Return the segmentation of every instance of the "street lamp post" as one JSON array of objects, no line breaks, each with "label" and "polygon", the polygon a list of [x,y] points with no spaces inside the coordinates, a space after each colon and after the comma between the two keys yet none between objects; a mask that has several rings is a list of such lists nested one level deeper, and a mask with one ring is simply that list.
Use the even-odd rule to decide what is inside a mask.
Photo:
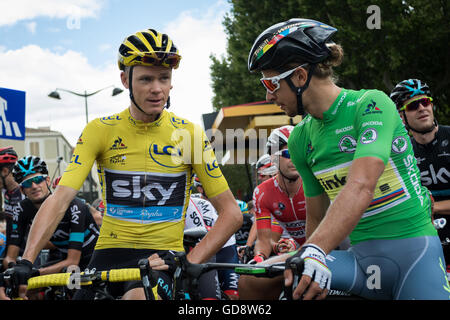
[{"label": "street lamp post", "polygon": [[[106,89],[113,87],[112,96],[115,96],[123,92],[123,90],[112,85],[107,87],[106,87],[88,94],[86,90],[85,90],[83,94],[82,93],[78,93],[70,90],[58,88],[51,92],[48,96],[55,99],[62,100],[58,91],[62,91],[70,93],[84,98],[85,102],[85,108],[86,124],[89,122],[88,117],[88,103],[87,98],[96,94]],[[89,197],[92,198],[93,186],[91,172],[90,172],[88,176],[89,182]],[[89,199],[92,203],[93,199]]]}]

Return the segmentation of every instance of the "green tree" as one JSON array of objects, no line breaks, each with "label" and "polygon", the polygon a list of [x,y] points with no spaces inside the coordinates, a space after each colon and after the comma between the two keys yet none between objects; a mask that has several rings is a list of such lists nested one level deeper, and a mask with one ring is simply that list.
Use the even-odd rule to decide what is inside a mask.
[{"label": "green tree", "polygon": [[[450,82],[450,31],[449,2],[445,0],[307,0],[261,0],[257,1],[231,0],[232,8],[223,21],[228,37],[227,55],[222,57],[211,56],[213,63],[211,69],[214,93],[213,106],[217,110],[225,106],[264,100],[265,92],[259,81],[260,74],[250,74],[247,69],[247,61],[248,53],[256,37],[265,29],[275,23],[297,17],[315,19],[331,25],[339,30],[332,39],[343,46],[345,55],[343,64],[335,70],[338,77],[338,84],[347,88],[376,88],[389,94],[394,85],[403,79],[418,78],[428,83],[430,87],[437,106],[437,115],[441,123],[450,123],[449,97],[448,90]],[[376,16],[368,8],[372,5],[376,5],[380,14],[380,29],[369,29],[368,21]]]}]

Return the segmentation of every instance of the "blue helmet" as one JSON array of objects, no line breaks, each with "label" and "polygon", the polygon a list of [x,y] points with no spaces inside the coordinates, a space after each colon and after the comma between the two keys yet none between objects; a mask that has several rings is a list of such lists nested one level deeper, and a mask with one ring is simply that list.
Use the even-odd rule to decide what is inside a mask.
[{"label": "blue helmet", "polygon": [[48,171],[46,163],[38,157],[34,156],[28,156],[22,158],[18,160],[14,166],[12,171],[14,178],[16,182],[20,183],[29,175],[36,173],[40,173],[46,175],[48,174]]},{"label": "blue helmet", "polygon": [[405,101],[416,96],[421,95],[425,95],[430,96],[431,94],[429,87],[426,83],[420,80],[416,79],[407,79],[409,80],[404,80],[398,83],[391,92],[390,97],[393,101],[398,109],[402,108]]}]

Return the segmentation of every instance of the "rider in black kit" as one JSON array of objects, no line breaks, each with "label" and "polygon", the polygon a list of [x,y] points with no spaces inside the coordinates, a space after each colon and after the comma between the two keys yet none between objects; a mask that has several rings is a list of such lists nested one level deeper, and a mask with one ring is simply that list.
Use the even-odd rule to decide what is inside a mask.
[{"label": "rider in black kit", "polygon": [[[19,202],[25,198],[18,183],[14,179],[12,173],[12,169],[18,158],[17,154],[12,146],[6,147],[0,148],[0,189],[2,190],[3,202],[3,207],[6,218],[6,247],[10,242],[10,238],[13,224],[18,218],[18,212]],[[8,265],[7,259],[3,259],[3,264],[0,269],[6,269]],[[23,252],[24,247],[19,250]],[[5,254],[8,248],[4,252]]]},{"label": "rider in black kit", "polygon": [[[49,248],[53,248],[60,252],[63,260],[50,266],[38,269],[41,275],[50,273],[61,272],[62,269],[71,265],[77,265],[82,270],[86,267],[90,259],[99,235],[99,229],[92,216],[87,205],[83,201],[75,198],[70,204],[63,218],[57,227],[49,242]],[[20,185],[27,198],[19,203],[19,217],[13,228],[10,245],[19,247],[25,242],[29,229],[38,210],[43,201],[52,194],[49,187],[50,180],[46,163],[37,157],[31,156],[19,159],[13,169],[13,174],[15,179]],[[15,259],[18,256],[14,253],[11,258]],[[7,255],[11,255],[10,250]]]},{"label": "rider in black kit", "polygon": [[434,116],[435,105],[433,104],[430,90],[428,85],[423,81],[416,79],[408,79],[397,84],[390,96],[395,103],[400,114],[405,124],[411,135],[411,140],[418,166],[421,172],[421,183],[429,189],[434,199],[433,212],[433,218],[438,229],[439,236],[443,244],[444,254],[447,266],[447,271],[449,274],[450,264],[450,145],[450,126],[438,125],[437,121]]}]

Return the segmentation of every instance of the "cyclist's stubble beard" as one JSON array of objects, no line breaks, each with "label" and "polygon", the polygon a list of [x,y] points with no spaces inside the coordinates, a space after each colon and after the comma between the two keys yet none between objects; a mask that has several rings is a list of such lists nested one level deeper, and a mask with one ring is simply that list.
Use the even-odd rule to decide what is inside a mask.
[{"label": "cyclist's stubble beard", "polygon": [[40,187],[42,191],[42,196],[38,197],[36,197],[32,196],[31,190],[29,191],[30,193],[31,194],[26,196],[30,199],[30,200],[36,207],[40,207],[41,204],[49,197],[51,193],[48,185],[47,182],[44,182],[45,186],[40,186]]},{"label": "cyclist's stubble beard", "polygon": [[290,160],[286,159],[284,159],[280,156],[279,155],[278,164],[278,171],[282,178],[283,177],[285,181],[289,183],[293,183],[297,181],[300,176]]},{"label": "cyclist's stubble beard", "polygon": [[415,120],[411,121],[411,116],[408,120],[409,127],[420,132],[429,132],[433,130],[435,126],[435,120],[433,112],[432,114],[431,112],[430,117],[427,121],[422,123],[418,121]]}]

